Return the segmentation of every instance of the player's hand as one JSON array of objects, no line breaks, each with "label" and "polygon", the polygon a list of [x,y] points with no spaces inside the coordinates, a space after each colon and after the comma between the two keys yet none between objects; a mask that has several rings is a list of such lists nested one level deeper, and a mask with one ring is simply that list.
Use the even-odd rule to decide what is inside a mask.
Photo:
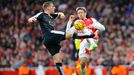
[{"label": "player's hand", "polygon": [[60,19],[65,19],[65,17],[64,13],[60,12],[58,12]]},{"label": "player's hand", "polygon": [[73,21],[74,19],[75,21],[75,16],[74,15],[70,15],[69,20]]},{"label": "player's hand", "polygon": [[37,19],[35,18],[29,18],[28,21],[28,23],[33,23],[37,22]]}]

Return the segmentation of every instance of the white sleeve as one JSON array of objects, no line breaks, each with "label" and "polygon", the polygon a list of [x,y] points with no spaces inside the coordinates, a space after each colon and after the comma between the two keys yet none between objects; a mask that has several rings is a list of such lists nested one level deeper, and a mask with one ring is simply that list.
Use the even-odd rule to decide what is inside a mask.
[{"label": "white sleeve", "polygon": [[75,32],[77,33],[77,30],[73,27],[75,26],[71,27],[71,25],[73,21],[69,20],[66,27],[66,32],[69,31],[72,33],[76,33]]},{"label": "white sleeve", "polygon": [[104,25],[103,25],[96,20],[97,19],[91,18],[93,21],[93,26],[96,30],[97,29],[101,31],[104,31],[105,29]]},{"label": "white sleeve", "polygon": [[77,31],[74,26],[72,27],[68,30],[72,33],[77,33]]},{"label": "white sleeve", "polygon": [[37,19],[39,15],[43,13],[44,12],[40,12],[38,13],[32,17],[30,18],[36,18]]},{"label": "white sleeve", "polygon": [[71,25],[73,21],[70,20],[67,22],[66,31],[69,31],[71,27]]}]

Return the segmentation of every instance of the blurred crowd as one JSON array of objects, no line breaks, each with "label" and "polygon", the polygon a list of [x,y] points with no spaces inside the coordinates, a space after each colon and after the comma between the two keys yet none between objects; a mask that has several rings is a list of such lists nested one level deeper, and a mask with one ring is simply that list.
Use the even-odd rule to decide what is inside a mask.
[{"label": "blurred crowd", "polygon": [[[94,66],[98,65],[98,64],[106,67],[110,67],[115,66],[117,62],[121,64],[126,65],[130,67],[134,67],[134,0],[50,0],[55,3],[56,7],[56,11],[60,11],[65,13],[66,17],[66,20],[56,20],[57,25],[55,28],[58,30],[64,30],[67,22],[68,20],[69,15],[73,14],[76,15],[75,8],[79,6],[84,6],[87,8],[88,12],[87,16],[96,18],[99,21],[106,27],[106,29],[101,35],[101,36],[100,40],[98,44],[99,46],[91,55],[90,61],[89,65]],[[3,67],[8,67],[16,69],[18,69],[22,64],[27,63],[29,67],[34,67],[39,66],[37,65],[41,63],[45,66],[50,66],[54,65],[54,63],[51,56],[45,47],[42,43],[42,39],[41,36],[42,34],[40,28],[38,24],[30,25],[27,24],[27,19],[32,16],[41,11],[42,11],[41,5],[42,5],[44,1],[48,1],[46,0],[0,0],[0,53],[0,68]],[[72,39],[68,40],[66,40],[61,43],[62,47],[61,54],[64,59],[63,60],[64,65],[72,65],[72,63],[76,61],[77,57],[77,52],[78,52],[74,47],[74,45]]]}]

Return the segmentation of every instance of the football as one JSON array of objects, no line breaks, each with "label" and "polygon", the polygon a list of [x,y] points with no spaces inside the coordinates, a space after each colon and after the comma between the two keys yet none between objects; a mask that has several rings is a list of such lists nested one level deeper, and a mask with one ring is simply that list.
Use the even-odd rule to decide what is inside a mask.
[{"label": "football", "polygon": [[77,20],[74,22],[74,26],[76,30],[80,30],[84,29],[85,25],[85,22],[82,20]]}]

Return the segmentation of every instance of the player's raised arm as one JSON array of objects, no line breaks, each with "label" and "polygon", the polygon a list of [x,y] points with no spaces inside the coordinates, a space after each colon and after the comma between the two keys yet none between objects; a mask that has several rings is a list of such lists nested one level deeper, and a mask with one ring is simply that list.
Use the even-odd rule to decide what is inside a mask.
[{"label": "player's raised arm", "polygon": [[65,19],[65,14],[61,12],[59,12],[57,13],[60,19]]},{"label": "player's raised arm", "polygon": [[65,19],[65,14],[62,12],[57,12],[50,15],[55,19],[57,18],[61,19]]},{"label": "player's raised arm", "polygon": [[43,13],[41,12],[39,13],[38,13],[35,15],[29,18],[28,21],[29,24],[36,23],[37,23],[39,19],[41,14]]},{"label": "player's raised arm", "polygon": [[66,30],[66,32],[69,31],[73,32],[72,33],[76,32],[76,30],[73,26],[72,28],[71,26],[75,18],[75,16],[74,15],[70,15],[69,20],[67,23]]}]

